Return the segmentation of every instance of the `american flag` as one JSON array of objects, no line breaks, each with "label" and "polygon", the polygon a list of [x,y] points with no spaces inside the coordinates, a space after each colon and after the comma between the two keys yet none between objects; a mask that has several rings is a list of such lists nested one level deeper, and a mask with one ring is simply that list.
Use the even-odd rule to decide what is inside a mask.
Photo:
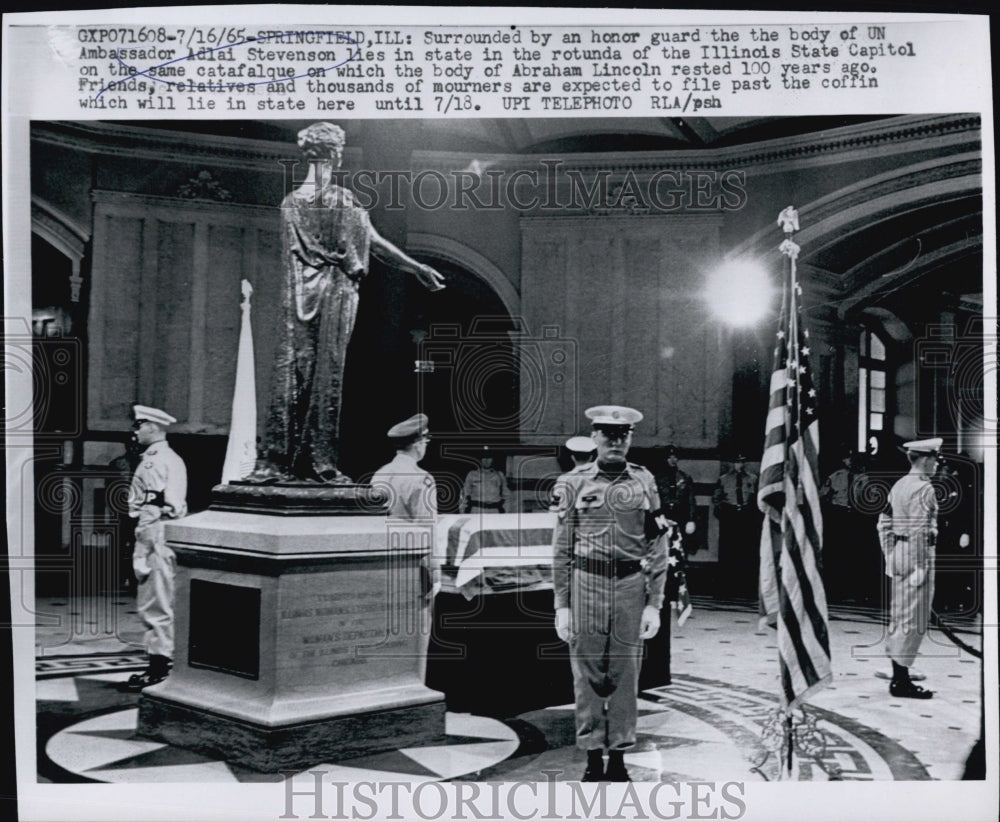
[{"label": "american flag", "polygon": [[762,620],[777,627],[781,682],[781,701],[786,713],[797,707],[809,695],[832,679],[826,598],[820,574],[822,535],[818,469],[819,437],[816,393],[809,367],[810,348],[808,330],[804,328],[801,304],[802,293],[796,277],[796,258],[800,248],[792,241],[790,228],[797,228],[797,216],[791,211],[792,224],[779,218],[787,236],[780,249],[787,261],[780,320],[776,340],[757,505],[765,515],[761,536],[760,597]]}]

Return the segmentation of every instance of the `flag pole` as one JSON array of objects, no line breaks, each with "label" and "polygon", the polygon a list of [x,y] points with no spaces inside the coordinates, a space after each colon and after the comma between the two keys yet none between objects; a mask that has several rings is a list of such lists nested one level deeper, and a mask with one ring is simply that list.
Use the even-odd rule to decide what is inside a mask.
[{"label": "flag pole", "polygon": [[[791,439],[793,429],[801,431],[800,408],[795,396],[797,390],[795,381],[799,370],[798,323],[798,290],[796,263],[799,247],[794,241],[794,234],[799,228],[797,211],[789,205],[777,218],[785,236],[779,248],[786,261],[787,273],[787,342],[791,347],[792,354],[786,367],[786,402],[790,402],[795,413],[794,421],[791,415],[786,415],[785,426],[786,430],[785,443]],[[792,706],[787,700],[783,698],[783,751],[786,756],[779,758],[779,780],[793,777],[794,753],[794,740]],[[787,492],[781,520],[781,538],[783,544],[788,537],[789,522],[785,514],[789,503]],[[779,582],[779,609],[782,614],[788,605],[786,587]],[[786,478],[795,468],[786,451],[784,473]],[[800,488],[796,482],[794,504],[801,505]],[[778,571],[779,581],[784,572],[783,564],[779,564]]]},{"label": "flag pole", "polygon": [[766,514],[761,535],[760,607],[776,628],[779,666],[779,703],[762,730],[762,743],[768,753],[755,768],[756,772],[771,753],[777,754],[779,779],[792,775],[795,753],[811,757],[832,777],[833,768],[821,762],[826,737],[816,726],[816,717],[803,711],[803,701],[816,690],[829,684],[832,679],[826,598],[820,572],[820,556],[822,548],[822,516],[820,503],[818,395],[812,380],[808,332],[802,320],[801,287],[797,275],[797,259],[800,249],[793,238],[799,227],[797,211],[789,205],[777,218],[784,236],[778,250],[786,260],[782,281],[783,299],[776,337],[757,506]]}]

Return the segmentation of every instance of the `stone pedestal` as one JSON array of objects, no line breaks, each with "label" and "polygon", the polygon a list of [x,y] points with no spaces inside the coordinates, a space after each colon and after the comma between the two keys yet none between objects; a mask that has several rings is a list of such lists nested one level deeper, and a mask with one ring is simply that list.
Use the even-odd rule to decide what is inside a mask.
[{"label": "stone pedestal", "polygon": [[426,635],[419,565],[430,546],[417,527],[405,535],[378,516],[282,516],[210,510],[167,525],[167,542],[177,555],[174,670],[164,683],[145,689],[139,702],[139,734],[220,757],[259,771],[278,772],[444,737],[444,695],[424,687],[420,673]]}]

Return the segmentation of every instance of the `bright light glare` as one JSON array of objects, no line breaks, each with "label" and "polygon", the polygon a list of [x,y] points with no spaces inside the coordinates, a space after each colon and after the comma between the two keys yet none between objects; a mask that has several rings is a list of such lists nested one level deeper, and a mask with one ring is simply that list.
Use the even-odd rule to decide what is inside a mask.
[{"label": "bright light glare", "polygon": [[714,314],[728,324],[735,326],[751,326],[767,315],[771,305],[773,290],[768,273],[759,264],[743,261],[733,261],[722,265],[708,276],[705,292],[705,298]]}]

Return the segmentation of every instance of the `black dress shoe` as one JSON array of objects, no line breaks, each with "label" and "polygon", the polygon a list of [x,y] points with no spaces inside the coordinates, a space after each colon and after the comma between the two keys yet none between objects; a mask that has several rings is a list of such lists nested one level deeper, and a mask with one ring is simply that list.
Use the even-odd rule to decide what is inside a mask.
[{"label": "black dress shoe", "polygon": [[154,672],[149,669],[139,674],[134,674],[125,682],[119,684],[119,690],[128,693],[136,693],[140,692],[145,688],[156,684],[166,679],[170,671],[160,671]]},{"label": "black dress shoe", "polygon": [[596,749],[587,752],[587,765],[584,773],[581,779],[582,782],[599,782],[605,780],[604,763],[602,753],[600,749]]},{"label": "black dress shoe", "polygon": [[897,681],[893,680],[890,684],[890,693],[892,697],[922,699],[929,699],[933,697],[933,692],[920,686],[909,680]]},{"label": "black dress shoe", "polygon": [[632,782],[624,763],[610,762],[606,772],[605,779],[611,782]]}]

